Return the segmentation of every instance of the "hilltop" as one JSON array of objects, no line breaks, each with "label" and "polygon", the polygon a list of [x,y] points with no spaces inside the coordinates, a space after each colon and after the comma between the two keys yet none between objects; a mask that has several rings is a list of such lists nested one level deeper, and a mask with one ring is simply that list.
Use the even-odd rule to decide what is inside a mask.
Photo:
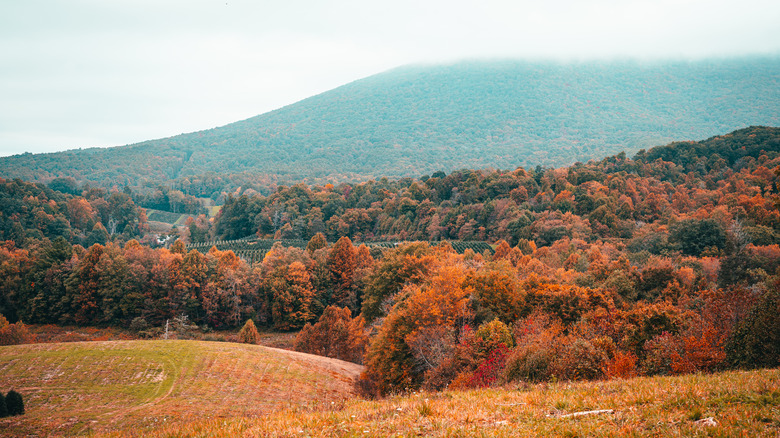
[{"label": "hilltop", "polygon": [[462,169],[562,166],[604,157],[623,151],[630,153],[674,140],[698,140],[752,125],[780,125],[780,58],[746,58],[687,62],[590,62],[568,63],[514,61],[489,61],[399,68],[360,80],[271,112],[222,127],[123,147],[89,149],[38,155],[26,154],[0,159],[0,177],[45,182],[55,177],[68,176],[106,186],[150,186],[169,181],[189,195],[217,198],[221,192],[241,186],[266,191],[275,184],[302,181],[310,183],[360,181],[373,178],[413,176]]},{"label": "hilltop", "polygon": [[0,347],[0,388],[13,388],[24,394],[27,415],[0,420],[0,434],[61,436],[122,430],[145,434],[164,425],[188,423],[192,421],[231,417],[253,418],[292,406],[314,408],[351,397],[353,380],[363,367],[333,359],[253,345],[194,341],[122,341],[40,344]]}]

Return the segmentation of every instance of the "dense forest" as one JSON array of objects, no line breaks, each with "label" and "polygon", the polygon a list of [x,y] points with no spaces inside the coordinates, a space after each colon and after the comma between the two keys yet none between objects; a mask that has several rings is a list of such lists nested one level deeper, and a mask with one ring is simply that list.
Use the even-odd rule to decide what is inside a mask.
[{"label": "dense forest", "polygon": [[[708,371],[730,367],[777,366],[780,362],[780,245],[778,174],[780,167],[780,128],[752,127],[699,142],[683,142],[639,152],[631,159],[623,153],[597,161],[560,168],[441,172],[418,179],[383,179],[356,184],[279,186],[273,194],[230,197],[214,222],[190,224],[220,238],[273,236],[309,240],[305,248],[274,246],[262,260],[249,264],[231,251],[187,249],[188,231],[172,247],[151,248],[131,238],[143,220],[125,225],[127,230],[95,243],[83,239],[91,220],[97,224],[102,197],[69,195],[35,184],[4,180],[8,208],[2,212],[6,241],[0,248],[0,311],[16,330],[23,323],[132,326],[151,334],[168,319],[187,320],[205,330],[240,327],[248,318],[261,327],[300,332],[296,343],[299,350],[365,363],[367,369],[359,385],[366,394],[382,394],[414,388],[475,387],[516,380],[587,379]],[[495,251],[456,253],[448,243],[406,242],[382,250],[359,244],[370,239],[443,241],[454,237],[494,242]],[[77,227],[67,205],[83,200],[94,210],[90,220]],[[128,193],[105,193],[109,206],[113,197],[133,201]],[[7,225],[16,213],[21,230]],[[55,219],[40,223],[41,212]]]},{"label": "dense forest", "polygon": [[[763,191],[773,189],[775,157],[780,151],[777,128],[749,128],[699,142],[676,143],[639,152],[632,161],[622,153],[597,162],[555,169],[461,170],[448,174],[440,172],[418,179],[374,180],[363,183],[316,186],[280,186],[274,194],[228,197],[213,228],[218,239],[235,239],[253,235],[290,239],[308,239],[320,231],[332,242],[345,235],[356,241],[416,240],[433,241],[453,239],[497,242],[502,239],[514,246],[523,241],[532,241],[538,246],[548,246],[562,238],[622,240],[628,245],[645,246],[656,254],[675,250],[677,235],[667,236],[666,228],[676,223],[675,212],[691,212],[710,205],[731,210],[746,235],[756,243],[775,244],[776,215],[770,199],[756,198],[755,186]],[[759,216],[749,216],[756,208],[769,210]]]},{"label": "dense forest", "polygon": [[747,58],[735,60],[649,63],[623,62],[562,63],[505,61],[460,63],[451,65],[404,67],[364,79],[266,114],[218,128],[123,147],[89,149],[38,155],[26,154],[0,159],[0,176],[46,183],[62,176],[105,188],[129,186],[137,193],[154,192],[161,184],[187,195],[218,200],[240,188],[268,194],[279,184],[357,182],[382,178],[417,177],[439,171],[450,173],[458,169],[558,167],[600,158],[625,151],[632,155],[635,151],[675,140],[697,140],[752,125],[780,126],[780,113],[776,104],[780,97],[780,58]]}]

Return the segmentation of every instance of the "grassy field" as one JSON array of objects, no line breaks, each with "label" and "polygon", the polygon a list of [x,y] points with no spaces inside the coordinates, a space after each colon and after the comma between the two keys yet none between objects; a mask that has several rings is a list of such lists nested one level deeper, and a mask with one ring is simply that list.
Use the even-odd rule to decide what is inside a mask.
[{"label": "grassy field", "polygon": [[118,341],[28,345],[0,347],[0,386],[4,391],[15,389],[24,396],[27,415],[0,419],[0,436],[66,436],[126,431],[142,436],[169,424],[182,426],[194,421],[238,417],[250,419],[288,408],[328,406],[332,403],[342,403],[351,396],[352,380],[361,370],[358,365],[325,358],[258,346],[232,343],[169,340],[165,341]]},{"label": "grassy field", "polygon": [[[326,437],[391,436],[484,437],[535,437],[539,436],[582,437],[696,436],[707,437],[780,437],[780,370],[763,370],[752,372],[732,372],[714,375],[693,375],[674,377],[639,378],[625,381],[562,383],[467,391],[449,391],[438,393],[415,393],[377,401],[353,400],[321,410],[293,407],[261,419],[237,418],[199,421],[185,426],[166,426],[148,436],[155,437],[223,437],[246,436],[281,437],[292,436]],[[566,415],[591,410],[610,410],[599,414],[572,416]],[[114,436],[135,436],[126,432]]]},{"label": "grassy field", "polygon": [[[459,437],[559,436],[574,437],[597,436],[780,436],[780,369],[594,382],[562,382],[468,391],[420,392],[373,401],[356,398],[350,392],[350,382],[361,369],[357,365],[297,353],[240,344],[188,341],[120,341],[0,347],[0,387],[14,387],[25,396],[28,415],[0,420],[0,435],[89,435],[124,437],[344,436],[426,436]],[[589,410],[610,410],[597,415],[566,416]]]}]

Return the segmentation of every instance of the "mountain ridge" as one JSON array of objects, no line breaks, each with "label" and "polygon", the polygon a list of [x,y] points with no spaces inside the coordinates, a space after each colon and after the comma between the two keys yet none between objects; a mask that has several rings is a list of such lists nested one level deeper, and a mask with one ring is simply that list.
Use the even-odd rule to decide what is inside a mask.
[{"label": "mountain ridge", "polygon": [[41,155],[26,154],[0,159],[0,175],[38,181],[67,176],[105,186],[169,184],[179,185],[187,194],[212,197],[237,186],[267,188],[279,183],[357,181],[381,176],[402,177],[463,168],[560,166],[685,139],[698,140],[753,125],[780,125],[780,56],[738,59],[641,63],[634,61],[589,62],[471,61],[432,66],[405,66],[364,78],[272,111],[221,127],[113,148],[94,148]]}]

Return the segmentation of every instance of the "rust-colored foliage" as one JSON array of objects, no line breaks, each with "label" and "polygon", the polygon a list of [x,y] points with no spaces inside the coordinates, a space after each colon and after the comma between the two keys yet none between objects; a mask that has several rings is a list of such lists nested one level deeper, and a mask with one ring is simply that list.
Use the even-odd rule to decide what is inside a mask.
[{"label": "rust-colored foliage", "polygon": [[258,344],[260,340],[260,336],[254,323],[252,319],[248,319],[238,334],[238,339],[240,343]]},{"label": "rust-colored foliage", "polygon": [[342,237],[335,243],[331,249],[328,261],[328,267],[330,271],[332,280],[334,286],[333,303],[339,306],[356,309],[358,297],[353,287],[356,267],[356,250],[351,241],[348,237]]},{"label": "rust-colored foliage", "polygon": [[0,345],[15,345],[27,343],[31,341],[33,337],[29,332],[26,326],[20,321],[13,324],[9,324],[6,318],[0,313]]},{"label": "rust-colored foliage", "polygon": [[314,325],[306,324],[296,337],[294,349],[298,351],[330,357],[357,363],[362,363],[363,357],[368,340],[365,327],[365,322],[361,315],[352,319],[351,312],[348,308],[341,308],[332,305],[327,307],[318,321]]}]

